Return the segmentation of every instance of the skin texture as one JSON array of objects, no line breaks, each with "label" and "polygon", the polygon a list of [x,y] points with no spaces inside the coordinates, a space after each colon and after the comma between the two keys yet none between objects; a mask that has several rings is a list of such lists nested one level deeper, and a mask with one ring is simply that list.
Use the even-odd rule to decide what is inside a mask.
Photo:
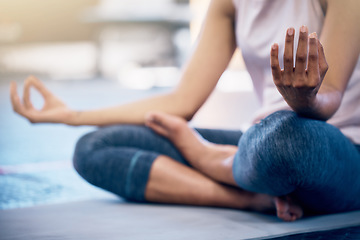
[{"label": "skin texture", "polygon": [[[171,141],[194,168],[199,172],[210,178],[228,185],[236,186],[232,173],[232,166],[234,155],[237,151],[237,147],[229,145],[220,145],[202,141],[192,129],[188,127],[187,122],[181,118],[160,112],[152,112],[147,115],[145,124],[159,134],[167,138]],[[243,208],[251,210],[261,211],[276,210],[277,216],[286,221],[293,221],[302,217],[303,213],[301,206],[295,203],[289,196],[277,197],[262,194],[252,193],[236,188],[240,192],[227,192],[227,197],[238,195],[236,199],[232,204],[242,204]],[[153,196],[150,192],[147,196],[151,200]],[[166,196],[162,195],[160,199],[166,199]],[[177,186],[183,186],[180,182]],[[165,188],[159,184],[158,187]],[[152,180],[152,175],[149,179]],[[261,201],[256,201],[261,198]],[[249,199],[249,193],[251,197]],[[226,199],[224,194],[224,199]]]},{"label": "skin texture", "polygon": [[177,204],[182,204],[202,206],[210,206],[230,208],[265,212],[275,212],[275,204],[273,198],[264,194],[251,193],[238,188],[222,184],[214,180],[200,172],[194,169],[181,164],[166,156],[162,155],[157,158],[152,167],[146,189],[145,197],[148,201],[153,202]]},{"label": "skin texture", "polygon": [[[360,1],[354,0],[344,1],[328,0],[326,7],[326,15],[324,25],[322,29],[320,41],[326,55],[326,61],[329,67],[328,70],[322,80],[322,83],[314,100],[309,106],[296,110],[294,110],[311,118],[327,120],[336,112],[340,105],[343,95],[360,54],[360,31],[358,24],[360,21]],[[320,54],[318,55],[319,69],[324,69],[324,62],[321,62]]]},{"label": "skin texture", "polygon": [[328,69],[323,48],[317,37],[316,33],[313,33],[308,36],[308,30],[306,26],[301,26],[300,31],[299,42],[296,55],[295,68],[293,60],[294,36],[295,31],[293,28],[289,28],[286,35],[284,55],[284,69],[281,71],[278,58],[278,45],[274,44],[271,49],[271,65],[274,82],[277,88],[285,100],[292,109],[300,114],[306,115],[310,112],[316,103],[316,96],[322,83],[324,77]]},{"label": "skin texture", "polygon": [[[175,90],[169,93],[124,105],[89,111],[75,111],[69,108],[53,94],[35,77],[26,78],[22,100],[18,95],[15,82],[11,84],[10,95],[14,111],[34,123],[50,122],[72,125],[95,125],[99,126],[114,124],[145,124],[146,114],[151,111],[163,112],[189,121],[206,100],[216,85],[219,78],[227,66],[236,47],[234,28],[235,10],[231,0],[212,0],[203,28],[188,64],[184,68],[180,84]],[[278,48],[275,44],[271,50],[271,65],[275,84],[288,103],[296,112],[311,118],[327,120],[337,111],[360,52],[360,30],[358,26],[360,19],[360,1],[356,0],[339,1],[335,0],[327,0],[326,5],[326,16],[320,39],[315,35],[308,36],[307,29],[302,33],[294,67],[290,59],[293,47],[293,34],[288,31],[284,56],[286,61],[285,67],[282,71],[278,64]],[[229,207],[262,211],[266,209],[276,209],[278,216],[290,222],[302,216],[302,209],[288,197],[273,197],[250,193],[231,186],[234,183],[231,174],[232,155],[235,149],[228,146],[212,146],[196,141],[192,141],[196,147],[195,154],[189,152],[187,158],[192,160],[193,168],[186,167],[165,156],[156,159],[150,173],[150,177],[146,191],[146,199],[150,201],[172,203]],[[187,127],[183,125],[180,130],[159,132],[176,143],[178,148],[185,153],[190,147],[178,140],[184,134],[190,138],[191,134],[185,134]],[[44,96],[45,103],[42,109],[36,109],[32,106],[30,98],[30,88],[35,88]],[[197,159],[198,151],[207,158],[207,165],[204,159]],[[156,131],[156,125],[151,125],[148,118],[147,124]],[[305,66],[305,59],[309,59],[309,64]],[[167,124],[159,124],[166,128]],[[308,47],[311,55],[306,52]]]}]

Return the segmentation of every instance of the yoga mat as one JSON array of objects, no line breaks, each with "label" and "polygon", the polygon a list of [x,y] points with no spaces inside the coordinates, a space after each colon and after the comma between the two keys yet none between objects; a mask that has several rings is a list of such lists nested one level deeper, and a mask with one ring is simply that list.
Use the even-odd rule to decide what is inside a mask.
[{"label": "yoga mat", "polygon": [[265,239],[299,233],[327,230],[360,225],[360,211],[345,213],[311,217],[305,218],[291,223],[282,221],[273,216],[230,209],[152,204],[140,204],[125,202],[116,198],[110,198],[59,204],[47,205],[25,208],[5,210],[0,210],[0,240],[9,240],[42,239],[50,240],[54,239],[79,240],[104,239],[108,240],[129,239],[135,240],[146,239],[154,240],[169,239],[215,239]]}]

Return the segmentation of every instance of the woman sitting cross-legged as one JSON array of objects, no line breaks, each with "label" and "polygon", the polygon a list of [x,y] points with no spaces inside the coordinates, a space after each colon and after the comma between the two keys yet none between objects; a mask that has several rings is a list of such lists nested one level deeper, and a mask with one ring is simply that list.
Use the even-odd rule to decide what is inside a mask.
[{"label": "woman sitting cross-legged", "polygon": [[[116,107],[87,111],[72,111],[37,79],[32,76],[25,81],[23,101],[17,95],[15,82],[11,86],[11,98],[14,110],[34,123],[46,122],[67,124],[72,126],[87,125],[103,126],[96,131],[86,134],[77,143],[73,159],[75,168],[82,177],[92,184],[130,200],[141,202],[151,202],[224,207],[265,212],[276,212],[278,217],[287,221],[299,219],[305,214],[335,213],[360,209],[360,121],[360,29],[357,25],[360,21],[360,1],[316,0],[291,1],[287,0],[260,1],[246,0],[212,0],[203,28],[192,56],[184,69],[180,84],[172,92]],[[249,129],[243,132],[238,131],[207,129],[190,129],[187,124],[210,95],[228,64],[237,46],[241,47],[245,63],[254,83],[255,93],[263,106]],[[30,87],[36,88],[44,98],[45,106],[40,110],[35,109],[30,100]]]}]

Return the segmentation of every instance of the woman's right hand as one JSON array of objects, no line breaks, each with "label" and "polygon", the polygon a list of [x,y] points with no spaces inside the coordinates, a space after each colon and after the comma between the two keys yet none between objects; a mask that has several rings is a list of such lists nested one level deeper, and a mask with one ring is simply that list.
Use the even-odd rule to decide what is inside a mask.
[{"label": "woman's right hand", "polygon": [[[17,86],[15,82],[11,82],[10,91],[11,101],[14,111],[20,115],[26,118],[32,123],[64,123],[68,120],[72,113],[72,111],[58,98],[49,91],[41,81],[34,77],[30,75],[25,81],[23,96],[23,100],[22,102],[17,92]],[[31,102],[30,97],[30,87],[34,87],[42,96],[44,100],[44,105],[40,110],[35,108]]]}]

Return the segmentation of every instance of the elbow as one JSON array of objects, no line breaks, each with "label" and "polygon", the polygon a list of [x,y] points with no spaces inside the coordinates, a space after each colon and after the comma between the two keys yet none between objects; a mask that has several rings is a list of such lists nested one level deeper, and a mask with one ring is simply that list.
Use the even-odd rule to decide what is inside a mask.
[{"label": "elbow", "polygon": [[181,110],[178,114],[178,116],[179,116],[186,120],[187,121],[191,121],[195,115],[197,110],[193,108],[190,105],[184,104],[178,109],[182,109]]},{"label": "elbow", "polygon": [[195,112],[193,113],[189,113],[184,115],[184,119],[187,121],[191,121],[193,118],[195,114]]},{"label": "elbow", "polygon": [[203,104],[198,104],[195,102],[188,102],[183,104],[184,109],[183,113],[183,118],[187,120],[187,121],[191,121],[194,117],[202,105]]},{"label": "elbow", "polygon": [[173,114],[178,116],[188,121],[192,120],[196,113],[199,108],[195,102],[190,99],[185,97],[178,94],[174,94],[173,96],[174,101],[173,110],[171,111]]}]

